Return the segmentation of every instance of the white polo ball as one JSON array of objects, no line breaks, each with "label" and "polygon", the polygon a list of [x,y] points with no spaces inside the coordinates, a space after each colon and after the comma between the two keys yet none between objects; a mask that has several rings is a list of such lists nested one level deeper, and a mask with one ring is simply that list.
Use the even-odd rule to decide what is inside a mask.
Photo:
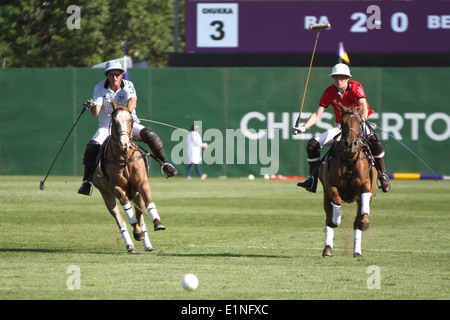
[{"label": "white polo ball", "polygon": [[187,290],[195,290],[198,286],[199,282],[197,277],[193,274],[187,274],[182,277],[181,282],[182,287]]},{"label": "white polo ball", "polygon": [[254,180],[255,178],[253,174],[249,174],[251,175],[248,175],[248,179],[250,180]]}]

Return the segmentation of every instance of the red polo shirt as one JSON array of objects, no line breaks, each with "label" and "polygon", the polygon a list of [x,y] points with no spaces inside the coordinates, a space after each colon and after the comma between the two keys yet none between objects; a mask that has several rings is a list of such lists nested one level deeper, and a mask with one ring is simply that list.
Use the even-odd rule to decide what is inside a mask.
[{"label": "red polo shirt", "polygon": [[[335,122],[338,123],[341,121],[341,111],[339,107],[339,102],[346,107],[354,107],[359,109],[359,105],[358,100],[361,98],[365,98],[365,93],[363,88],[361,84],[355,81],[349,81],[348,86],[342,97],[338,92],[334,84],[330,85],[324,92],[320,100],[319,105],[327,109],[329,105],[332,105],[334,110],[335,116]],[[375,112],[370,109],[368,101],[367,103],[368,111],[369,116]]]}]

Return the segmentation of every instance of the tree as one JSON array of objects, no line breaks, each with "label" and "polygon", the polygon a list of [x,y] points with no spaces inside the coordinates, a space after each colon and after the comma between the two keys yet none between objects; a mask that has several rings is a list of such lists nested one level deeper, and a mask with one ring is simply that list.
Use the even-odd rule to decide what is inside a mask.
[{"label": "tree", "polygon": [[[76,5],[80,12],[79,28],[73,26],[74,19],[72,10],[68,12],[69,7],[76,1],[70,0],[39,1],[35,0],[21,0],[18,5],[16,1],[3,1],[0,5],[0,62],[3,67],[89,67],[104,61],[123,56],[123,41],[127,40],[130,56],[137,60],[146,60],[150,66],[163,66],[167,64],[167,53],[173,51],[173,8],[174,0],[162,1],[134,0],[111,0],[79,1]],[[180,16],[184,19],[184,0],[180,0]],[[184,49],[184,42],[181,38],[180,49]]]}]

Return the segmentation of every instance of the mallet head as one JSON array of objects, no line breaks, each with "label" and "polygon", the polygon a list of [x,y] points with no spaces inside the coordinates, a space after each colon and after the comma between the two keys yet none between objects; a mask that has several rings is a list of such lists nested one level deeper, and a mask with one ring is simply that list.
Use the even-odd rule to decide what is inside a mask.
[{"label": "mallet head", "polygon": [[331,24],[327,23],[329,24],[315,24],[309,25],[309,29],[312,30],[328,29],[331,28]]}]

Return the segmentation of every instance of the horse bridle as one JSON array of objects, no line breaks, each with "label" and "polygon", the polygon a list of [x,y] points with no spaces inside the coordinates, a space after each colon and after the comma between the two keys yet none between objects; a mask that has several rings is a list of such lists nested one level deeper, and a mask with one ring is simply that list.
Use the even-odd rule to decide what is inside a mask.
[{"label": "horse bridle", "polygon": [[[356,134],[357,138],[357,147],[358,145],[357,151],[351,153],[354,154],[360,151],[362,147],[367,145],[367,140],[368,139],[364,140],[364,129],[363,131],[362,126],[363,120],[362,122],[363,116],[359,112],[347,111],[343,111],[342,114],[341,126],[342,138],[342,142],[344,141],[350,131],[352,131]],[[359,134],[353,127],[348,126],[348,131],[344,133],[343,126],[343,116],[346,115],[359,115],[361,119],[360,124],[360,130]]]},{"label": "horse bridle", "polygon": [[[114,140],[114,136],[111,134],[111,137],[113,139],[114,143],[118,144],[122,135],[127,135],[129,138],[131,142],[132,138],[132,130],[129,132],[125,130],[118,131],[118,129],[116,132],[117,136]],[[132,115],[130,110],[126,108],[116,108],[111,115],[111,118],[114,118],[118,111],[124,110],[128,112],[130,115],[130,122],[133,123],[133,120]],[[111,133],[113,131],[115,127],[113,121],[111,121]]]},{"label": "horse bridle", "polygon": [[[135,143],[132,139],[132,129],[130,133],[127,131],[123,130],[121,131],[117,131],[117,136],[114,140],[114,137],[111,133],[111,139],[116,145],[119,145],[120,137],[122,135],[128,135],[131,142],[131,145],[135,146],[132,154],[129,157],[127,154],[123,155],[124,159],[123,160],[119,159],[120,155],[113,155],[105,160],[108,162],[112,162],[124,167],[129,163],[145,158],[147,154],[140,152]],[[130,110],[126,108],[116,108],[111,115],[112,118],[114,118],[116,113],[121,110],[127,111],[131,114]],[[111,132],[114,128],[113,121],[111,121]],[[130,118],[131,124],[134,121],[131,115]],[[127,179],[129,178],[127,173],[125,170],[125,175]],[[135,156],[136,151],[140,155]]]}]

